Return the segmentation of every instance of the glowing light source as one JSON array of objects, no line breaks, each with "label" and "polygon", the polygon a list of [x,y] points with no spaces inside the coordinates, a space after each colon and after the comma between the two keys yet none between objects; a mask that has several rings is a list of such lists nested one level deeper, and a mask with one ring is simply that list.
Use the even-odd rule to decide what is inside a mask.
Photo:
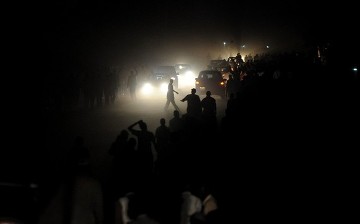
[{"label": "glowing light source", "polygon": [[357,71],[358,70],[355,66],[353,69],[353,71]]},{"label": "glowing light source", "polygon": [[146,83],[142,88],[141,92],[146,95],[148,95],[152,93],[153,91],[153,87],[150,83]]}]

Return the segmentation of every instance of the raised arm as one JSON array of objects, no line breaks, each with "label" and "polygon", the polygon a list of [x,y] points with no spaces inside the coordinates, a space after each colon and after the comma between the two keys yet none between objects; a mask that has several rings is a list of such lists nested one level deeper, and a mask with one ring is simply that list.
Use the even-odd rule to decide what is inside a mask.
[{"label": "raised arm", "polygon": [[133,127],[143,121],[141,120],[138,121],[134,123],[128,127],[128,130],[133,131],[138,131],[133,128]]},{"label": "raised arm", "polygon": [[183,102],[187,101],[188,97],[189,96],[185,96],[181,101]]}]

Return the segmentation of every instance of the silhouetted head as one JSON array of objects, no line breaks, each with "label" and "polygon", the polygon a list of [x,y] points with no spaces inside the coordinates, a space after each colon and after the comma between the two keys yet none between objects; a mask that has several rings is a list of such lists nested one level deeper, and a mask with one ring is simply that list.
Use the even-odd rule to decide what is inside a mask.
[{"label": "silhouetted head", "polygon": [[173,83],[173,79],[170,79],[170,83],[172,84]]},{"label": "silhouetted head", "polygon": [[163,127],[164,126],[166,122],[164,118],[162,118],[160,119],[160,123]]},{"label": "silhouetted head", "polygon": [[144,122],[139,122],[140,129],[144,131],[148,130],[147,129],[147,124]]},{"label": "silhouetted head", "polygon": [[191,91],[192,94],[195,94],[196,93],[196,89],[194,88],[192,88]]},{"label": "silhouetted head", "polygon": [[211,92],[209,91],[207,91],[206,94],[206,96],[210,97],[211,96]]}]

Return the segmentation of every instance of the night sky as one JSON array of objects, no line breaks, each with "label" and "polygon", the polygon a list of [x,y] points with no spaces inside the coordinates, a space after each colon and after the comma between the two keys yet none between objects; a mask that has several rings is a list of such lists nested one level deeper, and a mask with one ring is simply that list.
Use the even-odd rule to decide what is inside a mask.
[{"label": "night sky", "polygon": [[341,34],[351,30],[347,28],[356,25],[354,9],[351,4],[329,3],[316,3],[312,1],[213,1],[146,1],[142,3],[134,1],[98,1],[94,2],[70,0],[65,2],[59,1],[43,4],[36,15],[40,26],[40,39],[45,55],[51,55],[55,62],[64,61],[97,61],[101,63],[119,64],[140,61],[147,63],[165,63],[188,62],[185,60],[203,59],[207,57],[217,58],[223,49],[223,41],[235,53],[239,51],[241,45],[245,44],[247,48],[247,53],[260,53],[267,44],[274,51],[287,51],[305,49],[310,46],[329,41],[336,41]]}]

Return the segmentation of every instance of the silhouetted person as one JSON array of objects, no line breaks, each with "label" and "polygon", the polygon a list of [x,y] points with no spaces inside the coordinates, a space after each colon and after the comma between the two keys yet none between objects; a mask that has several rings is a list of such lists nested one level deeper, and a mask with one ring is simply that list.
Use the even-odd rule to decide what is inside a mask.
[{"label": "silhouetted person", "polygon": [[113,156],[114,156],[113,161],[115,166],[121,165],[124,155],[125,150],[126,150],[129,134],[127,130],[122,130],[120,134],[121,135],[118,135],[115,141],[116,142],[113,142],[109,151],[109,154]]},{"label": "silhouetted person", "polygon": [[128,78],[127,87],[129,88],[130,94],[132,100],[136,100],[136,96],[137,80],[137,74],[136,69],[134,72],[133,70],[130,72],[130,76]]},{"label": "silhouetted person", "polygon": [[[135,138],[134,137],[130,137],[126,148],[126,156],[125,169],[127,173],[128,174],[124,176],[125,181],[128,181],[132,183],[128,185],[131,186],[135,181],[135,179],[138,173],[137,155],[136,148],[137,142]],[[128,180],[125,179],[128,178]]]},{"label": "silhouetted person", "polygon": [[194,195],[191,191],[191,187],[188,184],[188,187],[187,185],[182,193],[181,213],[180,222],[180,224],[188,224],[192,223],[190,221],[192,216],[198,213],[201,213],[202,207],[202,203],[201,199]]},{"label": "silhouetted person", "polygon": [[242,57],[240,53],[237,53],[236,57],[234,58],[236,58],[236,62],[238,65],[242,65],[243,61]]},{"label": "silhouetted person", "polygon": [[166,157],[166,150],[170,143],[170,131],[169,127],[165,126],[166,122],[164,118],[161,118],[160,121],[160,126],[156,129],[155,133],[155,137],[157,156],[157,170],[158,172],[160,168],[161,170],[161,166],[162,161],[166,158],[163,157]]},{"label": "silhouetted person", "polygon": [[226,97],[229,98],[232,92],[234,95],[236,91],[236,86],[235,81],[232,74],[231,75],[230,73],[229,78],[226,82]]},{"label": "silhouetted person", "polygon": [[203,109],[202,112],[203,115],[207,117],[216,117],[216,100],[212,97],[211,96],[211,92],[209,91],[206,92],[206,97],[201,101],[201,105]]},{"label": "silhouetted person", "polygon": [[235,94],[233,93],[231,93],[229,98],[227,102],[227,107],[226,107],[228,115],[231,116],[233,116],[235,113],[236,107]]},{"label": "silhouetted person", "polygon": [[[128,129],[131,133],[137,137],[138,141],[138,158],[139,166],[141,166],[140,170],[145,174],[150,174],[152,173],[153,165],[153,157],[152,148],[155,144],[155,137],[153,133],[147,130],[147,124],[141,120],[140,120],[135,123],[129,126]],[[138,124],[141,130],[136,130],[135,131],[134,126]]]},{"label": "silhouetted person", "polygon": [[170,103],[173,105],[176,110],[180,111],[180,110],[176,104],[175,102],[174,95],[174,91],[177,95],[179,93],[173,89],[173,79],[170,79],[170,81],[168,85],[167,98],[166,104],[165,105],[164,110],[167,110]]},{"label": "silhouetted person", "polygon": [[161,118],[160,121],[160,126],[156,129],[155,136],[156,147],[158,151],[160,151],[164,149],[168,146],[170,139],[170,131],[169,127],[166,126],[166,120],[163,118]]},{"label": "silhouetted person", "polygon": [[128,207],[130,200],[132,200],[134,196],[134,192],[128,192],[122,197],[121,197],[116,201],[115,206],[116,207],[115,212],[115,224],[126,224],[132,221],[134,221],[129,218],[128,211]]},{"label": "silhouetted person", "polygon": [[153,211],[152,212],[154,205],[153,203],[152,206],[148,200],[148,196],[143,193],[135,193],[130,199],[128,202],[127,209],[128,218],[133,221],[128,222],[130,223],[128,224],[160,224],[151,216],[154,216]]},{"label": "silhouetted person", "polygon": [[179,111],[175,110],[173,113],[174,117],[171,119],[170,119],[169,123],[169,127],[171,132],[178,132],[183,131],[184,125],[183,121],[180,117],[180,115]]},{"label": "silhouetted person", "polygon": [[[125,183],[128,183],[128,179],[132,176],[132,172],[134,172],[134,169],[130,169],[129,167],[133,166],[135,161],[135,149],[132,149],[129,144],[131,139],[128,140],[129,134],[127,130],[122,130],[120,134],[112,144],[110,149],[109,154],[113,156],[112,172],[112,180],[110,184],[111,191],[110,191],[112,199],[117,199],[119,195],[121,195],[126,187],[127,187]],[[135,142],[136,146],[136,139]]]},{"label": "silhouetted person", "polygon": [[202,201],[202,209],[201,213],[197,213],[192,216],[191,223],[222,223],[218,221],[221,221],[218,216],[218,204],[210,189],[206,186],[202,186],[199,197]]},{"label": "silhouetted person", "polygon": [[49,203],[40,216],[38,224],[46,224],[50,223],[59,224],[73,224],[77,223],[100,224],[104,223],[103,204],[103,194],[101,184],[94,176],[91,170],[89,155],[87,150],[81,153],[77,160],[76,167],[73,167],[72,172],[67,175],[65,181],[60,185],[53,198],[51,198]]},{"label": "silhouetted person", "polygon": [[191,94],[189,94],[182,99],[181,101],[183,102],[187,101],[187,114],[190,116],[196,117],[200,117],[201,113],[201,103],[200,98],[199,96],[194,93],[196,93],[196,89],[194,88],[192,89],[191,90]]},{"label": "silhouetted person", "polygon": [[202,116],[203,120],[205,123],[205,128],[206,132],[214,133],[216,130],[217,126],[216,111],[217,111],[216,106],[216,100],[212,97],[211,96],[211,92],[209,91],[206,92],[206,97],[202,99],[201,104],[202,108],[203,108],[202,112]]}]

